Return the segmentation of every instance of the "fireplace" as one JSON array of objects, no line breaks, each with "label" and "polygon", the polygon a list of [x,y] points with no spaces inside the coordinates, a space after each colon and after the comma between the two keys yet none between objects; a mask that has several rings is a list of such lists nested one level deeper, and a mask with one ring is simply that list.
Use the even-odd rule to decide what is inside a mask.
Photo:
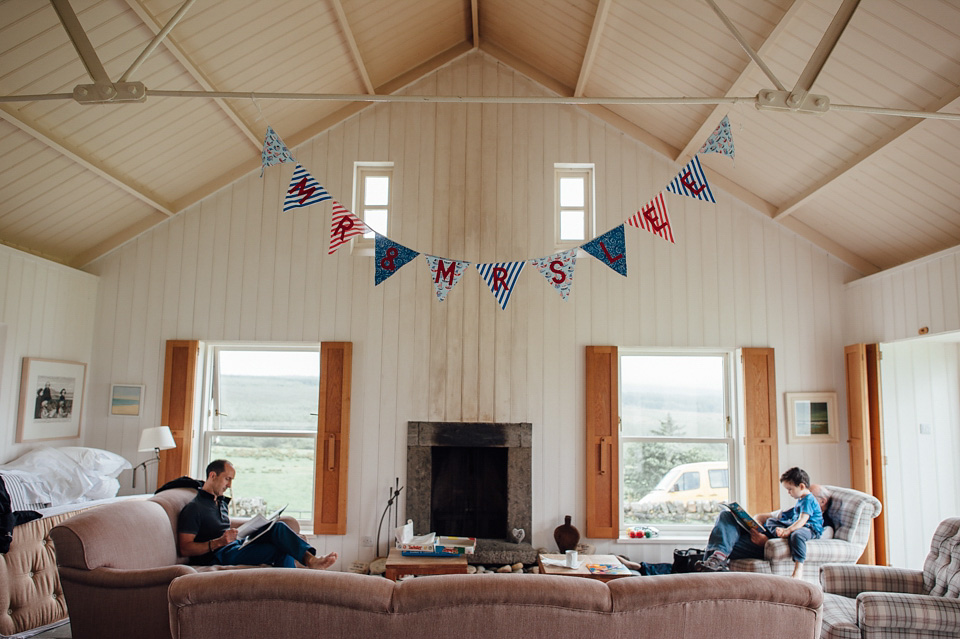
[{"label": "fireplace", "polygon": [[513,529],[523,529],[526,534],[525,542],[530,543],[532,529],[532,466],[531,451],[532,425],[527,423],[408,422],[406,516],[414,521],[415,535],[434,531],[439,535],[464,536],[486,539],[514,541],[512,534]]}]

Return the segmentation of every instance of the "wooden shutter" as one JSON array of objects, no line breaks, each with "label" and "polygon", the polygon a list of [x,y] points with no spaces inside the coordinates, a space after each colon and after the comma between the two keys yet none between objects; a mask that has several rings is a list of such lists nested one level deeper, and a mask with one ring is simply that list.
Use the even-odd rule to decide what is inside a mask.
[{"label": "wooden shutter", "polygon": [[347,525],[346,518],[347,496],[349,425],[351,396],[352,342],[329,342],[321,345],[321,368],[314,499],[314,534],[346,534]]},{"label": "wooden shutter", "polygon": [[618,349],[613,346],[586,346],[586,474],[586,537],[600,539],[614,539],[619,537],[619,482]]},{"label": "wooden shutter", "polygon": [[190,465],[193,437],[193,426],[197,367],[199,352],[199,342],[194,340],[167,340],[166,345],[163,393],[161,412],[161,424],[169,426],[176,445],[174,449],[160,452],[157,486],[181,476],[190,475]]},{"label": "wooden shutter", "polygon": [[[875,429],[879,438],[879,391],[876,350],[873,356],[873,388],[871,393],[871,373],[868,361],[866,344],[853,344],[844,348],[847,395],[847,415],[851,472],[851,488],[874,496],[874,471],[872,457],[871,419],[876,420]],[[874,530],[858,563],[871,565],[876,563],[876,535]],[[878,526],[874,519],[874,527]]]},{"label": "wooden shutter", "polygon": [[779,477],[778,442],[774,348],[745,348],[741,350],[744,380],[745,426],[745,459],[747,483],[746,490],[747,508],[750,513],[771,512],[779,508]]}]

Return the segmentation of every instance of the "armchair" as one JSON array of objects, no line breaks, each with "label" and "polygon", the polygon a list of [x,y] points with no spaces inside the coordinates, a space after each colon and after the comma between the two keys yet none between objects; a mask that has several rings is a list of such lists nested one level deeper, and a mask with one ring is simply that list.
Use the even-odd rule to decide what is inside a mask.
[{"label": "armchair", "polygon": [[960,636],[960,530],[960,516],[942,521],[936,531],[922,571],[876,566],[842,565],[826,565],[822,567],[822,582],[825,593],[821,639],[886,639],[907,637],[921,639],[955,638]]},{"label": "armchair", "polygon": [[[837,526],[831,538],[821,538],[807,542],[807,555],[803,579],[817,585],[820,581],[820,566],[829,563],[844,563],[855,564],[865,549],[871,530],[871,521],[881,513],[881,503],[872,496],[849,488],[825,486],[830,492],[830,502],[828,508],[828,517]],[[730,562],[730,570],[789,576],[793,573],[794,564],[787,539],[771,539],[764,545],[764,559],[738,559]]]}]

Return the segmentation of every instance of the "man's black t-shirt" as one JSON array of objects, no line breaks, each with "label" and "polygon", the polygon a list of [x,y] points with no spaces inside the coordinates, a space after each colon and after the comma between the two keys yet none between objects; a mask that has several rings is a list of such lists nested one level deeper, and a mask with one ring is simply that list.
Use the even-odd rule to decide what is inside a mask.
[{"label": "man's black t-shirt", "polygon": [[[204,543],[220,537],[230,526],[228,511],[229,497],[222,496],[218,499],[210,493],[199,489],[196,497],[185,506],[179,514],[177,527],[178,533],[195,534],[194,542]],[[212,564],[212,552],[206,554],[191,558],[191,563],[205,565]]]}]

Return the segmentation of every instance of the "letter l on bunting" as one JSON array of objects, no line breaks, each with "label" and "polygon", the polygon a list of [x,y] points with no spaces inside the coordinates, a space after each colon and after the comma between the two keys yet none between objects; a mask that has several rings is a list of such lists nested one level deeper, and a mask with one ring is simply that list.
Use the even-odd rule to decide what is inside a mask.
[{"label": "letter l on bunting", "polygon": [[622,224],[579,247],[624,277],[627,277],[627,265],[625,244],[624,225]]}]

